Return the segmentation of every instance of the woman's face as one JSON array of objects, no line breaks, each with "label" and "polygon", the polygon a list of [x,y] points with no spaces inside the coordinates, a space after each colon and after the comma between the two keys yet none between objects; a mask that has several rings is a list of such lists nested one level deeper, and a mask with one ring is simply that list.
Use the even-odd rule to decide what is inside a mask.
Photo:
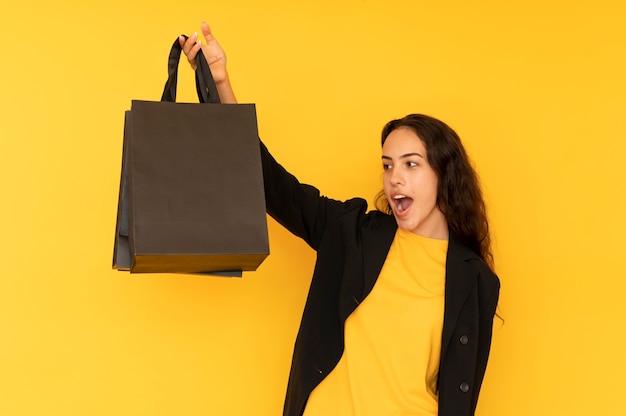
[{"label": "woman's face", "polygon": [[438,177],[427,160],[427,150],[424,144],[417,134],[410,128],[402,127],[390,132],[382,148],[383,178],[384,191],[400,228],[425,237],[441,239],[448,239],[448,232],[447,223],[444,215],[437,206]]}]

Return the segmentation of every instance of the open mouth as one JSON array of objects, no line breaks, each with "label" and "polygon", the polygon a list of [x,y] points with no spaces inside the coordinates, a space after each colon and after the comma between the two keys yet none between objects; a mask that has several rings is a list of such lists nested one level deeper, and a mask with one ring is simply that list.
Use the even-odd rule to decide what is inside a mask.
[{"label": "open mouth", "polygon": [[395,208],[395,211],[399,214],[401,214],[405,212],[409,209],[413,202],[413,199],[408,197],[404,195],[399,194],[393,196],[393,204]]}]

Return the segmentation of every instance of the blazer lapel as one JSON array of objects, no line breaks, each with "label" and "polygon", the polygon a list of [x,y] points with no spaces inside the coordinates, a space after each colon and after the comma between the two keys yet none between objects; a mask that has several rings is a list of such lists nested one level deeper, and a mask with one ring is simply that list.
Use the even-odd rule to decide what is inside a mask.
[{"label": "blazer lapel", "polygon": [[377,221],[377,227],[369,227],[363,229],[363,240],[364,248],[363,253],[364,257],[363,262],[364,278],[364,282],[362,298],[366,297],[372,289],[379,275],[388,253],[390,247],[395,236],[397,225],[394,216],[381,216],[379,221]]},{"label": "blazer lapel", "polygon": [[453,234],[450,234],[446,266],[445,301],[443,333],[442,334],[442,350],[441,362],[444,361],[446,352],[459,318],[461,310],[474,287],[475,287],[478,271],[468,266],[466,260],[478,257],[477,255],[457,241]]}]

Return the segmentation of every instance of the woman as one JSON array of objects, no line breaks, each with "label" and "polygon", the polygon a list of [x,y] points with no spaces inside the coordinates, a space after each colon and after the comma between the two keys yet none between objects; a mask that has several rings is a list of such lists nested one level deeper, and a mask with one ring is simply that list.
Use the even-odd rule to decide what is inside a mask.
[{"label": "woman", "polygon": [[[382,134],[383,191],[377,197],[377,210],[368,212],[365,200],[357,198],[342,202],[322,197],[316,188],[302,184],[275,161],[261,142],[261,151],[268,213],[294,234],[304,239],[317,253],[317,260],[295,347],[283,415],[444,415],[474,415],[489,353],[493,320],[499,295],[499,280],[491,270],[493,264],[487,218],[478,180],[457,134],[442,122],[427,116],[415,114],[387,123]],[[196,33],[187,40],[180,38],[183,50],[194,70],[196,54],[202,49],[211,68],[222,102],[236,103],[226,69],[226,55],[204,22],[201,27],[207,44],[201,44]]]}]

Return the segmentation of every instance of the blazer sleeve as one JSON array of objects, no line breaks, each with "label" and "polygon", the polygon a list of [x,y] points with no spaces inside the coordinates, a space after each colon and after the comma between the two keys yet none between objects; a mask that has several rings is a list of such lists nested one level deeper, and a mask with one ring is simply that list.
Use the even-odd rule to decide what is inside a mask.
[{"label": "blazer sleeve", "polygon": [[485,303],[481,307],[479,320],[479,345],[481,345],[477,359],[477,368],[481,370],[476,372],[476,378],[474,381],[474,387],[472,401],[472,408],[475,409],[477,405],[479,392],[481,387],[485,372],[489,355],[492,337],[494,318],[498,302],[500,285],[499,280],[495,275],[489,273],[492,289]]},{"label": "blazer sleeve", "polygon": [[275,160],[262,141],[260,141],[261,155],[266,203],[266,209],[268,214],[292,233],[306,241],[313,249],[317,250],[328,225],[347,213],[356,209],[365,211],[367,204],[363,199],[357,198],[344,202],[321,196],[319,190],[313,186],[301,183]]}]

